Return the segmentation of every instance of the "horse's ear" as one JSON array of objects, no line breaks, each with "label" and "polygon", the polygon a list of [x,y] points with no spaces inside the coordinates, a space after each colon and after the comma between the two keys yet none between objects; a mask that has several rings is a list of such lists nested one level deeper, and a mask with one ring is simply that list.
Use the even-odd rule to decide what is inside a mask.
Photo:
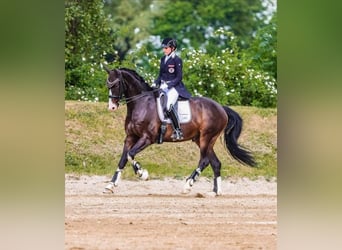
[{"label": "horse's ear", "polygon": [[110,70],[106,65],[102,64],[103,67],[109,75],[110,71]]}]

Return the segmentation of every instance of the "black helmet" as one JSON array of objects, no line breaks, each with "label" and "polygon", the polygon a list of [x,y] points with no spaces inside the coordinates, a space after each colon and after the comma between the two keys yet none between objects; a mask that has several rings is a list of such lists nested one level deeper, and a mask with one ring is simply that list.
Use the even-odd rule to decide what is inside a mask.
[{"label": "black helmet", "polygon": [[176,49],[177,48],[177,44],[175,39],[171,38],[166,38],[162,41],[162,45],[161,45],[163,48],[168,47],[172,47]]}]

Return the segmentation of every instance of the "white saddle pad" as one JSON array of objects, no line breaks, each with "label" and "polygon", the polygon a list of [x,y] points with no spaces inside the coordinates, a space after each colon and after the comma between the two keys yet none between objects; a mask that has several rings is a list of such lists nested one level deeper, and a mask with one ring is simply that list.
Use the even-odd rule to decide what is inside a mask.
[{"label": "white saddle pad", "polygon": [[[182,125],[182,123],[187,123],[191,121],[191,112],[190,107],[189,100],[180,100],[179,102],[178,100],[175,106],[178,107],[178,113],[179,121]],[[161,104],[160,99],[161,98],[157,98],[157,109],[159,117],[162,122],[171,123],[171,121],[169,118],[165,118]]]}]

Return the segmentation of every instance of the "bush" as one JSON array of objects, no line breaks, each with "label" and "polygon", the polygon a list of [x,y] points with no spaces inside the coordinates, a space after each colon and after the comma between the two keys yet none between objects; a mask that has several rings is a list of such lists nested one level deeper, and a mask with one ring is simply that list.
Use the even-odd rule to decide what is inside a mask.
[{"label": "bush", "polygon": [[93,102],[104,101],[108,99],[108,91],[105,82],[106,73],[99,65],[93,64],[86,63],[74,69],[70,70],[66,73],[66,78],[69,77],[73,79],[77,79],[78,85],[72,85],[66,86],[65,97],[66,100],[71,100],[88,101]]},{"label": "bush", "polygon": [[[248,53],[239,50],[236,37],[231,33],[221,29],[214,33],[218,36],[224,35],[228,44],[225,49],[218,51],[214,55],[207,53],[203,50],[188,49],[184,49],[178,52],[183,60],[183,81],[191,93],[195,96],[205,96],[211,98],[224,105],[238,105],[262,107],[276,107],[277,103],[277,83],[273,73],[265,71],[251,59]],[[68,100],[97,101],[107,101],[107,92],[105,81],[107,74],[98,63],[87,62],[85,61],[79,66],[66,70],[66,82],[71,82],[69,79],[73,82],[77,82],[77,85],[67,85],[65,97]],[[126,67],[136,70],[148,83],[152,83],[157,76],[159,71],[159,64],[160,56],[149,52],[146,46],[142,46],[141,48],[129,54],[123,62],[114,61],[109,67],[111,68]]]},{"label": "bush", "polygon": [[232,105],[239,105],[263,107],[275,107],[277,102],[277,97],[276,80],[268,73],[256,68],[251,62],[251,60],[245,60],[237,46],[236,40],[233,34],[226,32],[225,35],[229,36],[230,43],[230,47],[221,51],[214,56],[208,54],[201,50],[183,50],[182,54],[184,58],[184,81],[190,91],[196,96],[207,96],[223,104]]}]

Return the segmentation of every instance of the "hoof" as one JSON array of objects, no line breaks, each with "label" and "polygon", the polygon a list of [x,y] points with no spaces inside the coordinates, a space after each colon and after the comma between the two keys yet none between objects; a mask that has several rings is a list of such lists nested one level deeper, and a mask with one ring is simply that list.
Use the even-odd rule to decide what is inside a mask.
[{"label": "hoof", "polygon": [[182,193],[185,194],[191,193],[190,192],[193,184],[193,180],[192,179],[188,179],[190,180],[187,180],[183,188],[183,189]]},{"label": "hoof", "polygon": [[216,192],[216,196],[222,196],[223,195],[221,190]]},{"label": "hoof", "polygon": [[215,190],[215,189],[211,192],[213,193],[217,196],[222,196],[223,194],[222,195],[222,190]]},{"label": "hoof", "polygon": [[114,192],[114,186],[115,188],[114,183],[110,182],[105,188],[103,191],[104,194],[113,194]]},{"label": "hoof", "polygon": [[145,181],[148,180],[149,176],[148,171],[145,169],[143,169],[142,172],[139,177],[140,179]]}]

